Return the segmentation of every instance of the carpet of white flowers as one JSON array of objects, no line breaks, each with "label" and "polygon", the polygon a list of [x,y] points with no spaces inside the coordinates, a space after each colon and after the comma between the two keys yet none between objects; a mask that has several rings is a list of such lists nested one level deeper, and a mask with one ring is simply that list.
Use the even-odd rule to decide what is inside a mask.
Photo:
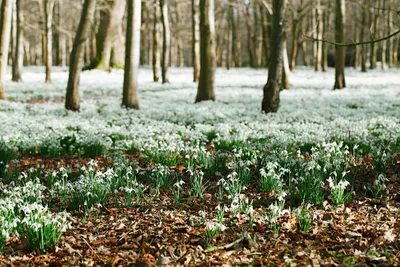
[{"label": "carpet of white flowers", "polygon": [[0,103],[0,265],[22,264],[121,265],[151,266],[155,264],[172,266],[237,265],[374,265],[400,265],[400,71],[395,69],[365,73],[351,69],[346,70],[347,89],[332,91],[334,72],[316,73],[312,69],[300,68],[290,76],[292,88],[281,92],[281,105],[278,113],[266,115],[260,112],[263,87],[268,71],[247,69],[216,70],[216,101],[194,104],[196,85],[192,81],[192,70],[188,68],[171,68],[171,84],[153,83],[151,68],[140,68],[140,111],[127,110],[120,107],[122,91],[123,72],[115,70],[109,73],[98,71],[84,72],[81,77],[81,113],[66,112],[63,103],[68,74],[66,69],[55,68],[52,74],[52,84],[44,84],[43,68],[25,68],[22,83],[6,82],[6,100]]}]

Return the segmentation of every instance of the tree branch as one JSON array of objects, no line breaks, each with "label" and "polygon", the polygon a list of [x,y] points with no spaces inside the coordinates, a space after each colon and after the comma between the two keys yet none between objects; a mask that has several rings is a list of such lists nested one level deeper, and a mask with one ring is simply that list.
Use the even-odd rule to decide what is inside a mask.
[{"label": "tree branch", "polygon": [[347,43],[349,44],[339,43],[335,43],[337,42],[321,39],[313,38],[304,34],[303,35],[305,38],[310,40],[315,41],[331,44],[337,46],[356,46],[368,44],[376,43],[384,41],[389,39],[399,34],[400,34],[400,30],[397,31],[385,37],[373,40],[363,42]]}]

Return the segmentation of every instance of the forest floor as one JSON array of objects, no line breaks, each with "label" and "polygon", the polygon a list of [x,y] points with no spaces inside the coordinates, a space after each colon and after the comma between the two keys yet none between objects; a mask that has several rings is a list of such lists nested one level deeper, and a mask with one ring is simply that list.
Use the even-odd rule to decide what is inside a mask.
[{"label": "forest floor", "polygon": [[[83,112],[71,115],[64,111],[62,102],[67,74],[62,68],[54,73],[53,85],[42,85],[43,74],[33,67],[24,74],[24,84],[8,83],[7,100],[0,102],[0,120],[4,124],[0,131],[0,211],[7,211],[7,205],[11,203],[15,218],[26,219],[29,214],[23,207],[35,204],[46,206],[55,217],[65,210],[69,225],[57,243],[42,250],[34,248],[27,234],[30,224],[24,222],[11,229],[0,226],[0,230],[8,231],[3,254],[0,241],[0,266],[247,266],[400,266],[400,92],[400,79],[394,70],[372,72],[367,76],[349,69],[348,87],[340,92],[330,91],[334,73],[316,74],[310,69],[301,69],[292,76],[292,89],[282,92],[282,105],[279,114],[265,116],[259,112],[263,84],[267,76],[264,70],[217,70],[217,102],[194,105],[195,85],[190,82],[190,69],[172,69],[170,85],[151,83],[151,69],[141,69],[141,111],[129,112],[119,107],[122,72],[85,72],[82,79]],[[342,191],[338,187],[342,181],[350,182]],[[343,192],[343,204],[338,202],[337,192]],[[0,213],[0,223],[10,218]],[[333,176],[335,185],[329,183]],[[22,202],[15,200],[20,195]]]}]

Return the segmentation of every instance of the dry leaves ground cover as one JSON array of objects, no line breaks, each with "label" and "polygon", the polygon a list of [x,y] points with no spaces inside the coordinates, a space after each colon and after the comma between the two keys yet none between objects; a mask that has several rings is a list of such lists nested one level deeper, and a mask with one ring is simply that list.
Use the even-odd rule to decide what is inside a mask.
[{"label": "dry leaves ground cover", "polygon": [[[178,204],[171,189],[161,189],[159,196],[147,195],[130,207],[124,207],[123,197],[120,193],[108,196],[106,205],[92,208],[88,214],[77,210],[71,212],[68,218],[73,225],[62,237],[58,244],[42,252],[30,250],[25,239],[15,236],[8,240],[4,255],[0,255],[0,265],[103,266],[209,266],[213,265],[234,266],[240,265],[245,266],[303,266],[308,265],[321,266],[398,266],[400,257],[400,222],[399,218],[400,204],[399,161],[396,166],[391,170],[386,193],[379,199],[370,198],[358,193],[352,197],[352,201],[338,206],[326,201],[320,206],[311,207],[313,214],[312,224],[309,232],[301,231],[296,213],[288,211],[278,218],[279,229],[274,231],[264,220],[259,220],[258,216],[263,217],[270,202],[270,194],[260,192],[258,181],[253,181],[242,193],[253,203],[254,215],[254,222],[250,224],[248,216],[242,212],[234,214],[228,211],[224,215],[223,222],[227,229],[210,240],[206,240],[205,222],[218,216],[216,206],[230,205],[229,199],[219,201],[216,180],[211,177],[202,198],[194,197],[187,193],[183,193]],[[55,159],[44,157],[23,157],[14,168],[25,171],[40,165],[45,165],[42,170],[47,173],[60,166],[88,165],[89,159],[71,156]],[[112,159],[99,157],[97,168],[103,170],[112,165]],[[188,177],[184,175],[183,192],[190,192]],[[182,167],[171,171],[184,174],[186,169]],[[129,156],[132,161],[141,157]]]}]

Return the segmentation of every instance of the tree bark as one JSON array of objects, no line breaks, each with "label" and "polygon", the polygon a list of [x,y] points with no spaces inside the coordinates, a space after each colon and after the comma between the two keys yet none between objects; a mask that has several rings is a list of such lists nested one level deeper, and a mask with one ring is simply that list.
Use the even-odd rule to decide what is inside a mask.
[{"label": "tree bark", "polygon": [[[322,44],[322,71],[325,72],[327,71],[328,67],[328,44],[324,42]],[[327,30],[327,25],[329,25],[329,14],[327,10],[324,10],[322,16],[323,17],[322,20],[324,21],[322,29],[323,33],[322,34],[322,38],[326,38],[325,37]]]},{"label": "tree bark", "polygon": [[249,56],[249,63],[250,67],[255,68],[257,67],[256,54],[256,49],[254,41],[255,32],[254,34],[255,27],[253,27],[254,24],[251,15],[250,11],[251,7],[251,2],[248,4],[243,4],[245,5],[246,13],[247,36],[247,45]]},{"label": "tree bark", "polygon": [[[364,41],[365,29],[365,25],[367,21],[367,13],[365,7],[364,8],[362,4],[365,4],[365,0],[361,0],[360,2],[362,10],[362,16],[360,34],[360,41],[362,42]],[[367,72],[367,52],[368,48],[365,44],[361,46],[361,71],[363,72]]]},{"label": "tree bark", "polygon": [[273,0],[273,20],[271,37],[270,44],[270,49],[271,49],[269,65],[268,80],[263,90],[262,110],[266,113],[275,112],[278,110],[280,101],[279,93],[281,88],[282,71],[282,67],[284,48],[284,41],[285,27],[284,14],[287,3],[287,0]]},{"label": "tree bark", "polygon": [[290,70],[294,72],[297,60],[299,44],[298,32],[299,34],[298,28],[298,24],[297,13],[294,9],[292,12],[292,50],[290,62]]},{"label": "tree bark", "polygon": [[162,29],[160,9],[159,0],[155,0],[154,7],[154,15],[153,36],[153,56],[152,60],[153,74],[153,80],[154,82],[158,82],[160,78],[161,58],[160,48],[161,38],[161,31]]},{"label": "tree bark", "polygon": [[24,52],[23,45],[23,30],[22,25],[23,21],[23,17],[21,4],[22,4],[20,0],[16,0],[15,11],[14,15],[15,13],[16,18],[15,19],[16,21],[15,26],[16,30],[15,39],[14,56],[12,66],[12,81],[17,82],[22,82],[21,71],[22,73],[23,63],[23,56]]},{"label": "tree bark", "polygon": [[[62,30],[58,30],[58,52],[59,52],[57,56],[58,58],[58,62],[59,66],[65,67],[67,62],[67,57],[66,38],[65,34]],[[60,28],[65,27],[65,20],[63,12],[64,7],[63,2],[63,0],[59,0],[58,2],[57,0],[58,16],[58,23]]]},{"label": "tree bark", "polygon": [[[371,35],[372,39],[376,39],[377,37],[377,30],[378,24],[379,10],[374,9],[376,8],[371,8],[371,16],[370,14],[371,20]],[[370,69],[376,69],[377,65],[377,44],[373,42],[370,45]],[[380,0],[378,0],[378,7],[380,7]]]},{"label": "tree bark", "polygon": [[200,26],[199,5],[199,0],[192,0],[192,45],[193,67],[193,81],[197,83],[199,81],[200,69]]},{"label": "tree bark", "polygon": [[80,78],[80,74],[82,70],[83,63],[83,59],[85,48],[85,42],[88,37],[90,28],[92,23],[94,13],[96,4],[96,0],[85,0],[79,24],[75,38],[70,56],[69,69],[69,76],[66,95],[65,101],[65,105],[66,109],[74,111],[79,111],[80,107],[79,86]]},{"label": "tree bark", "polygon": [[261,11],[262,27],[263,49],[263,61],[262,65],[265,67],[267,67],[268,66],[270,50],[269,43],[269,31],[268,20],[269,16],[267,12],[265,12],[265,8],[261,5],[260,6]]},{"label": "tree bark", "polygon": [[215,56],[215,28],[214,5],[214,0],[200,0],[200,46],[201,66],[198,89],[196,98],[195,103],[208,100],[215,100],[214,86],[215,78],[215,69],[216,65]]},{"label": "tree bark", "polygon": [[282,61],[283,59],[282,72],[282,89],[289,89],[290,87],[289,77],[290,73],[289,61],[288,59],[287,48],[286,33],[284,33],[283,50],[283,56]]},{"label": "tree bark", "polygon": [[128,0],[128,18],[126,38],[125,66],[124,73],[123,95],[122,106],[128,108],[139,109],[138,94],[138,73],[140,57],[140,50],[141,18],[141,0]]},{"label": "tree bark", "polygon": [[[320,0],[316,0],[316,6],[313,11],[313,24],[316,26],[312,28],[315,32],[315,35],[316,39],[321,40],[322,38],[323,20],[321,19],[322,15],[321,4]],[[314,65],[315,71],[321,71],[322,69],[322,42],[318,41],[314,41]]]},{"label": "tree bark", "polygon": [[46,74],[45,82],[47,83],[51,83],[51,68],[53,63],[52,50],[53,44],[52,31],[53,19],[53,15],[55,0],[44,0],[44,4],[45,24],[45,30],[46,40],[45,44],[46,44],[45,48],[46,52],[46,58],[45,62]]},{"label": "tree bark", "polygon": [[[106,4],[110,7],[100,11],[100,23],[97,35],[97,40],[96,57],[91,64],[90,69],[100,69],[107,70],[111,68],[111,66],[121,67],[123,66],[124,48],[124,43],[122,29],[122,20],[125,12],[126,0],[106,0]],[[112,59],[112,54],[114,55]]]},{"label": "tree bark", "polygon": [[[388,63],[388,67],[391,68],[393,67],[393,46],[394,40],[395,39],[391,38],[387,41],[387,49]],[[392,12],[388,12],[387,17],[387,34],[390,34],[392,30],[393,26],[393,14]],[[388,3],[388,9],[391,9],[393,6],[393,0],[389,0]]]},{"label": "tree bark", "polygon": [[4,80],[6,72],[8,55],[9,46],[10,38],[11,24],[12,8],[12,4],[11,0],[2,0],[1,4],[0,25],[0,82],[0,99],[5,99],[4,86]]},{"label": "tree bark", "polygon": [[[335,49],[336,58],[335,67],[335,82],[334,89],[341,89],[346,87],[345,78],[345,46],[336,46]],[[345,39],[345,32],[344,28],[345,24],[345,0],[336,0],[336,7],[335,30],[335,41],[338,43],[344,43]]]},{"label": "tree bark", "polygon": [[171,44],[170,31],[168,13],[168,7],[167,0],[160,0],[161,16],[163,28],[163,42],[162,57],[161,61],[162,77],[162,84],[169,83],[169,81],[168,69],[170,62],[170,46]]}]

